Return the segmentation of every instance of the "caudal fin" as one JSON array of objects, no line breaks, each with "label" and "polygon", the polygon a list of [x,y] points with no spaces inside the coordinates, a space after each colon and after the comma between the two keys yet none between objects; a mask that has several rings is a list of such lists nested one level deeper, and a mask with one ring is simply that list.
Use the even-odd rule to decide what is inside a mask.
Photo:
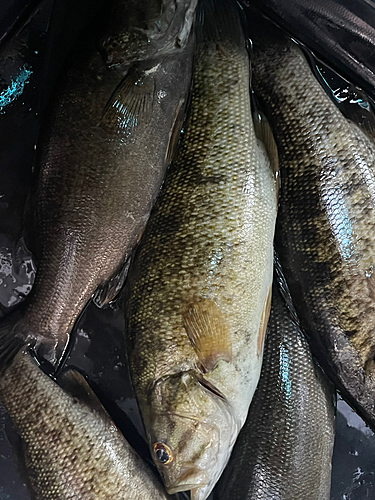
[{"label": "caudal fin", "polygon": [[20,350],[25,344],[23,340],[14,333],[14,328],[18,320],[18,315],[16,311],[15,313],[11,314],[0,320],[0,375],[2,375],[6,369],[10,366],[14,358]]}]

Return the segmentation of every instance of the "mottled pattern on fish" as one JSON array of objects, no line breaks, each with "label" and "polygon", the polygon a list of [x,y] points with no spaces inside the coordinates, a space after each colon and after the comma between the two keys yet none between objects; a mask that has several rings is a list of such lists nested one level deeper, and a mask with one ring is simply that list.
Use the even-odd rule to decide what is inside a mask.
[{"label": "mottled pattern on fish", "polygon": [[142,460],[126,441],[96,400],[96,408],[92,408],[64,391],[50,378],[42,372],[29,356],[20,353],[0,381],[0,399],[10,416],[22,440],[22,455],[30,487],[37,500],[160,500],[167,500],[167,495],[163,492],[162,487]]},{"label": "mottled pattern on fish", "polygon": [[254,89],[262,99],[272,123],[279,150],[282,184],[277,232],[277,246],[292,295],[303,326],[312,339],[312,347],[345,395],[371,425],[375,427],[375,386],[374,371],[375,339],[375,281],[373,273],[375,250],[375,145],[356,125],[344,118],[315,79],[302,52],[293,42],[283,39],[272,41],[258,40],[254,37]]},{"label": "mottled pattern on fish", "polygon": [[[42,139],[38,145],[37,165],[40,173],[31,196],[28,217],[32,222],[27,228],[38,263],[36,282],[20,319],[13,331],[20,337],[30,336],[43,343],[50,361],[55,362],[65,347],[69,333],[78,315],[97,287],[104,284],[121,268],[140,237],[161,184],[174,142],[178,137],[191,78],[193,43],[192,37],[183,48],[175,45],[168,55],[157,56],[129,66],[107,65],[92,39],[83,40],[79,55],[64,77]],[[192,19],[185,19],[178,9],[179,16],[170,25],[191,25]],[[142,24],[149,14],[154,19],[154,9],[143,11]],[[194,0],[190,2],[180,1],[178,5],[195,6]],[[110,289],[109,299],[116,294]],[[159,2],[148,1],[155,4],[160,9]],[[146,57],[142,51],[138,58]]]},{"label": "mottled pattern on fish", "polygon": [[276,282],[273,287],[272,307],[267,331],[261,377],[251,405],[247,419],[233,450],[229,463],[215,489],[213,496],[214,500],[269,500],[273,499],[284,500],[330,500],[331,463],[334,440],[334,417],[333,390],[320,368],[314,365],[308,344],[300,328],[292,318]]},{"label": "mottled pattern on fish", "polygon": [[[264,149],[255,136],[251,115],[249,91],[249,60],[239,22],[229,35],[223,30],[223,39],[211,40],[201,45],[197,57],[193,84],[191,108],[182,143],[154,208],[129,276],[128,326],[129,350],[132,378],[151,444],[162,435],[175,457],[169,468],[158,465],[172,493],[172,465],[180,472],[188,467],[179,462],[201,427],[207,425],[198,449],[189,459],[190,466],[198,464],[202,454],[211,452],[211,471],[206,462],[207,474],[216,477],[224,465],[237,433],[244,422],[259,376],[262,356],[264,325],[268,319],[267,299],[272,279],[272,245],[276,212],[276,196],[275,179]],[[227,412],[225,428],[218,426],[215,439],[211,439],[210,419],[219,419]],[[185,418],[185,422],[175,423],[176,413]],[[192,498],[207,498],[201,492]],[[199,381],[203,384],[198,391]]]}]

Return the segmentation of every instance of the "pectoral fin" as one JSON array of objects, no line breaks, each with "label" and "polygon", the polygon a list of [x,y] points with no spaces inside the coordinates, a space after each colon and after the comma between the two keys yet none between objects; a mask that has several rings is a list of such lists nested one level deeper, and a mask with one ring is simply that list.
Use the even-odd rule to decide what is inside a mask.
[{"label": "pectoral fin", "polygon": [[232,360],[232,347],[229,335],[229,327],[223,314],[218,307],[213,301],[206,299],[191,306],[183,315],[183,322],[188,337],[200,361],[202,371],[205,373],[213,370],[218,361],[221,359],[228,362]]},{"label": "pectoral fin", "polygon": [[151,115],[154,101],[155,89],[154,81],[151,73],[145,71],[133,70],[128,73],[115,90],[111,96],[104,110],[102,118],[102,122],[111,128],[115,127],[120,131],[130,131],[136,127],[141,120],[149,119]]}]

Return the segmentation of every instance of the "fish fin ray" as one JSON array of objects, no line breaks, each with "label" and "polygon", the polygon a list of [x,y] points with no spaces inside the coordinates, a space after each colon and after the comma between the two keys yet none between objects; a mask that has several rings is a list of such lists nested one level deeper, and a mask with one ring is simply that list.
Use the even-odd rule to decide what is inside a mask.
[{"label": "fish fin ray", "polygon": [[245,38],[243,34],[244,18],[242,11],[235,0],[218,1],[216,0],[201,0],[198,6],[197,13],[197,43],[203,43],[212,41],[221,42],[229,40],[233,43],[246,49],[246,45]]},{"label": "fish fin ray", "polygon": [[272,290],[272,285],[271,285],[264,303],[261,315],[260,325],[258,333],[257,342],[257,354],[259,357],[263,349],[264,343],[266,335],[268,321],[270,313],[271,308]]},{"label": "fish fin ray", "polygon": [[94,292],[93,300],[97,307],[102,308],[107,305],[114,301],[120,292],[125,282],[128,272],[130,264],[130,256],[117,270],[110,279],[98,287],[95,293]]},{"label": "fish fin ray", "polygon": [[199,359],[200,364],[205,372],[212,371],[220,359],[230,362],[232,358],[232,346],[229,337],[229,328],[224,316],[217,305],[209,299],[205,299],[188,308],[183,315],[183,322],[188,337]]},{"label": "fish fin ray", "polygon": [[263,112],[259,110],[255,106],[255,110],[253,112],[253,120],[255,133],[258,139],[263,145],[267,153],[270,163],[276,182],[277,197],[278,197],[279,191],[280,176],[279,173],[279,161],[278,150],[271,127],[267,118]]},{"label": "fish fin ray", "polygon": [[0,325],[0,374],[3,374],[6,369],[10,366],[13,360],[18,353],[26,344],[26,339],[23,339],[14,333],[14,327],[17,322],[19,317],[17,313],[13,313],[6,317],[1,320]]},{"label": "fish fin ray", "polygon": [[121,130],[130,130],[138,126],[139,121],[149,118],[152,112],[154,99],[155,87],[153,77],[145,71],[138,71],[134,70],[129,72],[121,82],[112,94],[104,109],[102,117],[102,122],[112,128],[114,125]]},{"label": "fish fin ray", "polygon": [[83,375],[77,370],[73,368],[69,368],[60,373],[57,378],[57,382],[60,387],[72,397],[77,399],[84,404],[85,404],[97,412],[108,418],[108,414],[93,390]]},{"label": "fish fin ray", "polygon": [[185,100],[181,100],[178,105],[176,109],[175,118],[173,126],[170,132],[168,146],[166,154],[166,165],[170,165],[176,153],[179,141],[184,120],[185,112]]}]

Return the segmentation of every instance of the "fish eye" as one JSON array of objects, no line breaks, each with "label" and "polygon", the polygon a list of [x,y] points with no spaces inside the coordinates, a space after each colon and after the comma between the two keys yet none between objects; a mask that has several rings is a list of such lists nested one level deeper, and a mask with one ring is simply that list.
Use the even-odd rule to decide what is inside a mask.
[{"label": "fish eye", "polygon": [[173,459],[173,455],[171,450],[170,449],[166,444],[162,443],[154,443],[153,448],[154,454],[158,462],[163,463],[161,464],[166,464],[170,463]]}]

